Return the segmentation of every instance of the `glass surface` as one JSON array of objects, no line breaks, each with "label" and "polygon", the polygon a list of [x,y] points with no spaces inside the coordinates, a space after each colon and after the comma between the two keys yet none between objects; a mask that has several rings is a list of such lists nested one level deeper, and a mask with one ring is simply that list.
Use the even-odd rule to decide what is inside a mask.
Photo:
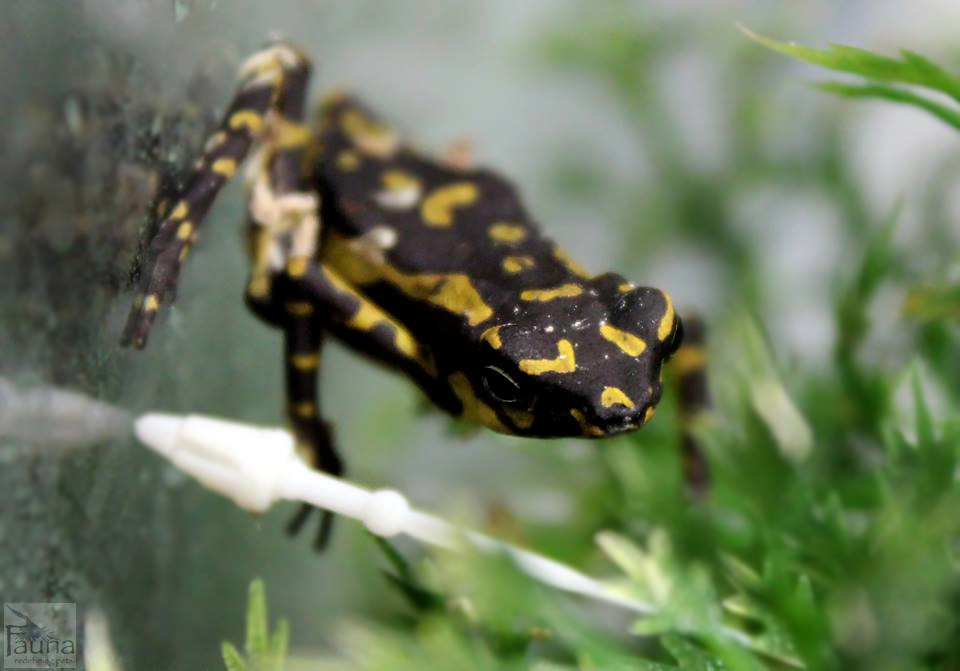
[{"label": "glass surface", "polygon": [[[313,97],[336,85],[356,92],[388,120],[432,150],[467,137],[480,164],[494,166],[517,184],[529,209],[547,231],[593,273],[613,269],[639,283],[668,288],[681,311],[697,311],[716,327],[720,349],[740,346],[729,325],[735,314],[749,314],[761,325],[786,377],[823,380],[837,367],[835,298],[866,245],[899,206],[898,251],[911,259],[906,274],[919,282],[946,278],[957,251],[957,199],[951,184],[960,163],[956,132],[916,111],[877,103],[845,103],[804,85],[824,75],[749,42],[735,24],[814,46],[834,40],[892,54],[900,47],[919,48],[941,63],[955,65],[957,6],[947,0],[777,3],[696,0],[642,3],[508,2],[387,2],[148,0],[8,1],[0,19],[0,147],[0,602],[77,602],[80,621],[101,610],[124,669],[222,668],[220,642],[242,640],[248,584],[257,576],[266,582],[272,609],[293,623],[292,647],[300,657],[329,652],[345,621],[395,622],[407,607],[383,575],[384,557],[358,525],[341,520],[326,554],[311,551],[313,527],[293,540],[283,533],[292,504],[255,518],[194,483],[135,442],[129,429],[132,418],[146,411],[200,413],[267,425],[283,425],[282,341],[247,312],[242,298],[247,276],[242,179],[234,180],[214,206],[182,276],[177,304],[164,309],[145,352],[118,347],[152,201],[163,179],[187,168],[232,94],[236,65],[276,34],[301,44],[314,60]],[[591,540],[610,513],[598,504],[616,487],[597,443],[574,440],[536,442],[479,432],[462,435],[408,383],[333,344],[325,352],[320,383],[324,416],[334,424],[350,479],[401,490],[419,507],[528,544],[590,572],[611,571],[597,559]],[[872,360],[909,361],[912,349],[895,327],[905,283],[878,297],[867,351]],[[639,443],[653,455],[672,434],[673,410],[666,409]],[[933,400],[947,409],[957,396],[935,378]],[[816,407],[816,384],[793,390],[804,408]],[[648,522],[638,517],[632,531],[643,537]],[[851,452],[832,452],[838,470]],[[718,390],[735,383],[720,374]]]}]

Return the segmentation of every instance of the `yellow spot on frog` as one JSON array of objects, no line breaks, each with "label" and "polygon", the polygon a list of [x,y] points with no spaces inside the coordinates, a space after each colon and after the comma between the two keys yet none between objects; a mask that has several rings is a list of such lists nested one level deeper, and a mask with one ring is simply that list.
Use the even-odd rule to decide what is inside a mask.
[{"label": "yellow spot on frog", "polygon": [[385,187],[391,190],[403,189],[407,187],[420,185],[420,181],[414,176],[408,172],[400,170],[387,170],[382,176],[382,180]]},{"label": "yellow spot on frog", "polygon": [[300,371],[308,372],[316,369],[319,365],[320,358],[318,353],[301,353],[292,355],[290,361],[294,368]]},{"label": "yellow spot on frog", "polygon": [[568,283],[555,288],[547,289],[526,290],[520,293],[520,299],[527,301],[537,301],[544,302],[553,300],[559,298],[579,296],[582,292],[582,287],[576,284]]},{"label": "yellow spot on frog", "polygon": [[254,298],[262,298],[267,296],[269,292],[269,278],[265,275],[255,275],[250,282],[247,290],[250,296]]},{"label": "yellow spot on frog", "polygon": [[654,416],[655,412],[655,406],[649,406],[646,410],[643,419],[643,424],[646,424]]},{"label": "yellow spot on frog", "polygon": [[182,248],[178,256],[178,262],[183,263],[189,255],[190,251],[190,243],[186,243]]},{"label": "yellow spot on frog", "polygon": [[293,405],[292,410],[297,417],[304,419],[310,419],[314,417],[316,412],[316,407],[313,402],[303,401],[304,402],[299,402]]},{"label": "yellow spot on frog", "polygon": [[187,215],[189,210],[186,201],[180,201],[169,215],[169,219],[173,220],[177,220],[184,219]]},{"label": "yellow spot on frog", "polygon": [[383,174],[382,179],[385,189],[375,195],[376,200],[382,207],[404,209],[412,207],[418,203],[421,197],[422,191],[421,181],[408,172],[399,170],[388,170]]},{"label": "yellow spot on frog", "polygon": [[298,256],[288,259],[286,270],[287,274],[292,277],[301,277],[306,273],[308,265],[308,257]]},{"label": "yellow spot on frog", "polygon": [[178,226],[177,236],[180,240],[185,241],[189,240],[193,232],[193,227],[191,222],[185,221]]},{"label": "yellow spot on frog", "polygon": [[532,268],[535,264],[534,259],[529,256],[506,256],[501,265],[504,271],[510,274],[515,274],[521,272],[526,269]]},{"label": "yellow spot on frog", "polygon": [[510,433],[490,406],[478,399],[472,385],[466,375],[461,372],[456,372],[448,376],[448,382],[463,406],[462,417],[471,421],[478,422],[500,433]]},{"label": "yellow spot on frog", "polygon": [[590,277],[590,275],[583,266],[574,260],[562,249],[558,247],[554,247],[553,252],[554,257],[559,261],[573,274],[585,279]]},{"label": "yellow spot on frog", "polygon": [[482,341],[486,342],[494,349],[498,349],[503,345],[499,333],[500,325],[497,325],[490,328],[483,332],[480,338]]},{"label": "yellow spot on frog", "polygon": [[418,357],[419,351],[419,347],[417,342],[411,334],[406,329],[395,327],[394,345],[398,352],[410,359],[418,360],[426,371],[428,369],[423,360]]},{"label": "yellow spot on frog", "polygon": [[630,282],[623,282],[618,285],[617,290],[621,293],[625,293],[630,291],[635,288],[634,284]]},{"label": "yellow spot on frog", "polygon": [[352,328],[363,331],[370,331],[379,324],[386,324],[394,326],[384,313],[362,298],[355,314],[347,321],[347,325]]},{"label": "yellow spot on frog", "polygon": [[503,410],[510,420],[517,428],[522,430],[527,429],[533,424],[535,417],[531,412],[514,408],[506,407]]},{"label": "yellow spot on frog", "polygon": [[215,173],[221,175],[225,178],[228,179],[232,178],[236,171],[237,165],[233,159],[227,158],[221,158],[212,163],[211,170]]},{"label": "yellow spot on frog", "polygon": [[355,109],[348,109],[342,113],[340,120],[342,127],[353,143],[365,153],[381,158],[389,158],[396,152],[399,146],[399,138],[392,130],[368,118]]},{"label": "yellow spot on frog", "polygon": [[143,306],[144,311],[148,313],[156,312],[159,307],[159,300],[156,294],[150,294],[145,297],[144,301]]},{"label": "yellow spot on frog", "polygon": [[262,127],[263,123],[263,118],[256,112],[249,110],[240,110],[232,114],[227,122],[230,129],[237,130],[243,128],[247,128],[251,135],[256,135]]},{"label": "yellow spot on frog", "polygon": [[223,131],[216,131],[207,141],[204,147],[204,152],[209,153],[225,142],[227,138],[227,134]]},{"label": "yellow spot on frog", "polygon": [[645,350],[647,346],[643,339],[635,335],[607,324],[600,325],[600,332],[603,337],[620,348],[623,352],[632,357],[640,356]]},{"label": "yellow spot on frog", "polygon": [[671,364],[676,375],[681,378],[698,372],[704,368],[706,360],[706,352],[701,346],[681,346]]},{"label": "yellow spot on frog", "polygon": [[553,359],[527,359],[519,361],[519,369],[523,372],[532,375],[538,375],[551,372],[562,373],[570,373],[576,371],[576,364],[573,346],[569,340],[563,339],[557,342],[558,356]]},{"label": "yellow spot on frog", "polygon": [[439,305],[451,312],[465,316],[471,326],[476,326],[492,316],[493,310],[484,300],[466,275],[460,274],[442,276],[442,282],[429,297],[430,302]]},{"label": "yellow spot on frog", "polygon": [[314,310],[313,306],[311,303],[304,301],[289,301],[284,304],[285,310],[291,315],[299,317],[304,317],[313,314]]},{"label": "yellow spot on frog", "polygon": [[472,327],[478,325],[493,315],[493,310],[486,302],[467,276],[463,274],[407,274],[385,262],[372,262],[358,254],[350,245],[350,240],[331,232],[321,251],[323,262],[321,267],[325,272],[328,265],[354,286],[362,286],[378,281],[388,282],[412,298],[439,305],[452,313],[466,317]]},{"label": "yellow spot on frog", "polygon": [[346,325],[351,328],[367,332],[382,324],[391,330],[394,336],[394,347],[398,352],[408,358],[415,360],[429,372],[429,364],[420,358],[419,345],[410,332],[356,290],[335,271],[321,264],[320,269],[325,278],[333,284],[336,289],[352,297],[358,301],[357,311],[346,321]]},{"label": "yellow spot on frog", "polygon": [[284,119],[280,122],[276,140],[276,146],[280,149],[293,149],[303,147],[307,145],[310,139],[311,135],[309,128],[304,124]]},{"label": "yellow spot on frog", "polygon": [[475,184],[468,182],[455,182],[433,190],[424,200],[421,207],[421,215],[426,225],[434,227],[450,227],[453,223],[453,212],[455,208],[467,206],[473,203],[478,199],[479,191]]},{"label": "yellow spot on frog", "polygon": [[589,423],[582,412],[576,409],[571,409],[570,414],[577,422],[579,424],[583,434],[585,436],[601,437],[605,435],[603,430]]},{"label": "yellow spot on frog", "polygon": [[633,401],[618,387],[605,386],[601,395],[601,403],[603,407],[608,408],[617,405],[621,405],[631,409],[635,407]]},{"label": "yellow spot on frog", "polygon": [[495,241],[510,244],[519,242],[525,239],[527,235],[527,229],[521,225],[505,222],[497,222],[490,226],[488,230],[489,237]]},{"label": "yellow spot on frog", "polygon": [[673,303],[671,297],[666,292],[662,292],[667,306],[658,327],[657,335],[660,341],[664,341],[673,331],[675,319],[675,313]]},{"label": "yellow spot on frog", "polygon": [[359,167],[360,161],[359,154],[353,150],[344,150],[338,154],[336,161],[337,167],[344,172],[350,172],[354,171]]}]

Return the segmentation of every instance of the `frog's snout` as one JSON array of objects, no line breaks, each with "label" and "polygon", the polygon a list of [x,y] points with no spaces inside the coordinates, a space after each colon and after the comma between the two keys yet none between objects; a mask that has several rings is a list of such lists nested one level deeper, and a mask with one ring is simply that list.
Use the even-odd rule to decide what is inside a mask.
[{"label": "frog's snout", "polygon": [[649,386],[646,394],[634,394],[632,398],[618,388],[608,387],[603,390],[600,404],[588,409],[585,415],[589,421],[589,425],[594,429],[592,433],[597,436],[609,436],[632,431],[641,427],[650,420],[660,399],[662,391],[660,384]]}]

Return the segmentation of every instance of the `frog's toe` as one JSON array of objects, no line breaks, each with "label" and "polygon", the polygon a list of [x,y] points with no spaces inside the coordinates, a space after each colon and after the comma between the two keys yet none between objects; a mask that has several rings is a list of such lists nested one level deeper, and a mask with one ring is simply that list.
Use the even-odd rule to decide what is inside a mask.
[{"label": "frog's toe", "polygon": [[331,537],[334,521],[334,517],[332,513],[309,504],[303,503],[290,519],[286,528],[287,535],[298,536],[315,512],[320,514],[320,521],[314,541],[314,547],[316,551],[321,552],[328,546]]}]

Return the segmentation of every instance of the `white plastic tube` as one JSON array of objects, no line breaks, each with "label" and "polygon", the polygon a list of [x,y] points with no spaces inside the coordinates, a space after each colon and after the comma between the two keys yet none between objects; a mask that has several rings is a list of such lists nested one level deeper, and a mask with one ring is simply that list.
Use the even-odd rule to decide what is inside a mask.
[{"label": "white plastic tube", "polygon": [[404,534],[426,543],[448,549],[457,549],[465,540],[480,550],[507,552],[523,571],[540,581],[559,589],[615,604],[641,614],[654,613],[653,605],[611,594],[600,582],[546,557],[495,540],[478,532],[461,529],[435,516],[412,509],[402,493],[387,489],[372,491],[344,480],[311,469],[296,456],[292,437],[284,430],[251,426],[197,415],[146,414],[135,421],[136,433],[141,442],[171,460],[177,467],[195,477],[207,487],[230,498],[238,505],[253,512],[263,512],[279,499],[301,501],[362,522],[372,533],[385,537]]},{"label": "white plastic tube", "polygon": [[[310,469],[296,454],[292,437],[285,430],[252,426],[198,415],[183,416],[151,413],[136,419],[135,431],[139,440],[211,489],[232,499],[237,505],[253,512],[263,512],[279,499],[301,501],[362,522],[373,533],[384,537],[405,534],[426,543],[452,550],[462,547],[465,541],[480,550],[507,552],[520,569],[538,581],[564,591],[585,596],[645,615],[656,613],[656,606],[614,593],[601,582],[544,556],[506,544],[474,531],[461,529],[435,516],[413,509],[401,493],[389,489],[372,491],[344,480]],[[750,637],[740,631],[724,628],[727,636],[748,647],[752,642]]]}]

